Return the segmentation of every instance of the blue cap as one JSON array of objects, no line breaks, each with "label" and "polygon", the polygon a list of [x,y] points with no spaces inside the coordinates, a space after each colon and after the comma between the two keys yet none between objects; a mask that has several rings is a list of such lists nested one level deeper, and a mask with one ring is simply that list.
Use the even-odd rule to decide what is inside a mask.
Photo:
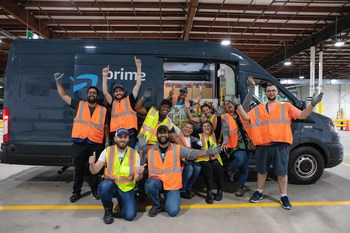
[{"label": "blue cap", "polygon": [[124,128],[120,128],[116,131],[115,136],[121,135],[120,134],[124,133],[128,135],[130,135],[129,131],[126,129]]},{"label": "blue cap", "polygon": [[188,93],[188,91],[187,87],[181,87],[179,91],[182,92]]}]

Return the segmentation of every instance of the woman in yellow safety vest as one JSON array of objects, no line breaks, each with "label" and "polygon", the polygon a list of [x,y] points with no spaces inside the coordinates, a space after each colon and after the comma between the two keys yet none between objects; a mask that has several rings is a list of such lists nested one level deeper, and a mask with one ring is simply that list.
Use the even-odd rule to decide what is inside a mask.
[{"label": "woman in yellow safety vest", "polygon": [[[209,204],[212,204],[214,199],[217,201],[221,201],[223,197],[222,191],[223,181],[223,171],[222,167],[223,163],[219,154],[214,154],[207,157],[202,157],[195,160],[197,162],[201,165],[201,169],[204,176],[207,193],[205,201]],[[213,129],[213,125],[209,120],[202,122],[202,129],[203,133],[199,134],[199,138],[202,143],[204,148],[207,149],[214,146],[217,146],[217,141]],[[217,184],[217,192],[213,199],[212,187],[212,183],[214,177]]]}]

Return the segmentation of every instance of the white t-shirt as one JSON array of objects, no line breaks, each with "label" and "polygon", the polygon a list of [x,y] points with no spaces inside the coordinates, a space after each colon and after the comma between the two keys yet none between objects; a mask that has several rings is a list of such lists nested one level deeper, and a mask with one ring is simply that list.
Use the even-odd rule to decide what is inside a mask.
[{"label": "white t-shirt", "polygon": [[[105,163],[106,159],[106,155],[107,149],[104,149],[101,153],[98,160],[104,163]],[[118,152],[119,160],[121,161],[124,157],[126,153],[126,149],[122,150],[118,148]],[[137,154],[136,159],[137,157],[136,166],[137,167],[141,166],[140,165],[140,158],[138,152],[136,152]]]}]

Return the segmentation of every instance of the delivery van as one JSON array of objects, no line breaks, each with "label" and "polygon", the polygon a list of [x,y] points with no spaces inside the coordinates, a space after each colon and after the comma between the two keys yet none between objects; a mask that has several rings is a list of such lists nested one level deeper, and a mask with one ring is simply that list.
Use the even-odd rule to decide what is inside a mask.
[{"label": "delivery van", "polygon": [[[264,88],[267,83],[274,83],[280,90],[279,100],[289,102],[300,109],[305,108],[305,103],[299,100],[258,64],[236,49],[214,43],[187,41],[108,40],[14,40],[10,48],[5,76],[5,87],[3,111],[3,142],[1,146],[1,163],[66,166],[71,164],[71,133],[74,111],[62,101],[58,94],[53,74],[57,72],[66,74],[61,82],[67,93],[74,98],[86,99],[86,89],[92,85],[102,90],[102,67],[109,66],[108,86],[110,90],[115,83],[121,83],[127,91],[131,91],[136,81],[136,70],[134,62],[134,56],[142,60],[142,87],[139,94],[141,96],[146,88],[153,87],[153,96],[145,105],[156,107],[167,94],[169,83],[188,86],[193,99],[198,91],[197,84],[205,84],[204,98],[219,104],[224,99],[239,94],[243,100],[247,92],[246,83],[247,75],[253,75],[257,83],[254,100],[252,106],[264,100]],[[313,113],[306,120],[293,122],[292,127],[294,140],[291,148],[289,170],[289,178],[293,183],[308,184],[317,181],[322,175],[324,168],[334,167],[343,161],[343,147],[339,141],[339,137],[330,118]],[[99,97],[103,100],[102,92]]]}]

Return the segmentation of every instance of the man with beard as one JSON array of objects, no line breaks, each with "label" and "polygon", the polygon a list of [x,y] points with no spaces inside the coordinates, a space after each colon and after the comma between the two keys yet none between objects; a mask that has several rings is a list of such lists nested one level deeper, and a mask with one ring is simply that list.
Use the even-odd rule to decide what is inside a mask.
[{"label": "man with beard", "polygon": [[96,174],[105,166],[103,179],[98,187],[98,193],[105,210],[105,213],[103,219],[106,224],[111,224],[114,220],[112,213],[113,205],[112,198],[117,198],[121,216],[126,220],[131,221],[136,217],[137,213],[136,199],[134,189],[136,181],[140,180],[143,176],[144,166],[140,166],[140,158],[138,152],[132,148],[127,146],[129,141],[129,132],[126,128],[121,128],[116,131],[114,139],[116,145],[107,147],[100,155],[98,160],[95,164],[96,158],[95,153],[89,158],[90,170],[92,174]]},{"label": "man with beard", "polygon": [[[137,115],[135,111],[136,98],[137,98],[139,91],[141,87],[141,68],[142,64],[141,60],[134,57],[135,63],[137,70],[137,76],[136,83],[131,93],[127,96],[124,88],[121,84],[117,84],[113,86],[112,95],[110,95],[107,89],[107,78],[109,74],[109,66],[103,68],[102,73],[103,78],[102,81],[102,87],[103,93],[107,102],[111,107],[110,127],[110,131],[111,135],[114,135],[115,131],[120,128],[124,128],[128,129],[130,133],[129,140],[129,146],[134,147],[136,142],[135,137],[136,132],[138,128],[137,125]],[[109,140],[106,140],[106,145],[109,145]]]},{"label": "man with beard", "polygon": [[164,190],[165,194],[165,210],[169,216],[174,217],[180,212],[180,189],[182,186],[182,175],[181,158],[193,160],[199,157],[209,156],[212,154],[217,154],[221,152],[221,146],[213,147],[206,150],[195,150],[189,149],[183,146],[170,143],[169,134],[170,132],[167,126],[161,124],[157,129],[156,135],[158,143],[149,148],[147,155],[147,161],[149,173],[149,177],[146,182],[145,187],[146,193],[152,202],[152,207],[149,212],[149,216],[153,217],[157,215],[161,208],[159,195],[161,190]]},{"label": "man with beard", "polygon": [[[293,141],[293,137],[290,124],[292,119],[305,119],[312,113],[313,109],[322,99],[323,93],[313,97],[311,100],[311,104],[302,111],[293,106],[292,104],[287,102],[283,103],[277,100],[278,90],[276,86],[271,84],[266,87],[265,93],[268,100],[268,104],[260,104],[253,109],[247,114],[241,107],[236,109],[245,120],[250,120],[250,126],[249,135],[256,147],[255,156],[256,154],[257,174],[257,190],[250,199],[250,202],[256,203],[263,199],[263,190],[267,175],[268,170],[271,164],[273,165],[274,172],[278,179],[279,189],[281,197],[280,201],[282,208],[289,210],[293,207],[292,206],[287,195],[287,191],[288,179],[287,175],[288,169],[288,162],[290,146]],[[233,101],[236,106],[240,106],[240,101],[235,97]]]},{"label": "man with beard", "polygon": [[104,136],[108,136],[108,122],[106,118],[107,109],[97,103],[98,99],[99,91],[96,87],[92,86],[87,89],[87,101],[73,99],[68,95],[66,93],[60,81],[65,74],[55,73],[54,76],[56,82],[57,90],[62,100],[75,110],[76,114],[74,118],[72,131],[73,147],[73,151],[74,177],[73,194],[70,198],[70,202],[76,202],[82,197],[81,190],[85,176],[87,182],[91,188],[91,193],[95,199],[99,199],[97,191],[99,180],[97,175],[92,175],[89,170],[88,165],[89,158],[95,151],[98,155],[103,150],[104,146],[103,147]]}]

